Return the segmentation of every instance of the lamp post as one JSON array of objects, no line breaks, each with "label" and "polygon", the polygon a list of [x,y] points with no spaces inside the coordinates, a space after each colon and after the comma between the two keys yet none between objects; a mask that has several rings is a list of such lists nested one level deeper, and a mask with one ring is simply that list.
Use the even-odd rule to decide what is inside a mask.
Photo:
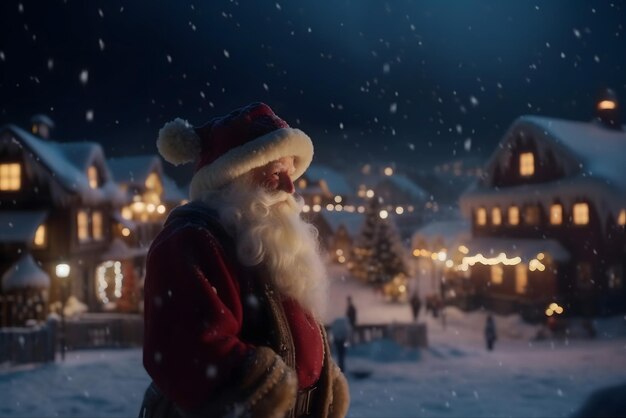
[{"label": "lamp post", "polygon": [[66,328],[65,313],[64,311],[67,300],[67,296],[68,284],[70,272],[70,268],[69,264],[64,263],[60,263],[56,265],[55,272],[56,276],[60,279],[61,287],[61,334],[60,338],[61,346],[61,357],[64,362],[65,357],[66,345]]}]

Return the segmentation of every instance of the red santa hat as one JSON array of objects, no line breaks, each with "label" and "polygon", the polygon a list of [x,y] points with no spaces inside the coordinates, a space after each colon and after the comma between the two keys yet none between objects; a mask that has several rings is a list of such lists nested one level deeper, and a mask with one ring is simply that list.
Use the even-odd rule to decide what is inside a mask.
[{"label": "red santa hat", "polygon": [[205,192],[219,189],[236,178],[256,168],[286,156],[294,156],[295,173],[291,176],[293,181],[303,174],[310,164],[313,156],[313,146],[309,137],[299,129],[292,128],[274,113],[269,106],[263,103],[254,103],[233,111],[224,117],[216,117],[201,127],[193,127],[185,120],[178,118],[165,124],[159,132],[157,148],[165,160],[175,165],[197,161],[190,189],[190,199],[197,199]]}]

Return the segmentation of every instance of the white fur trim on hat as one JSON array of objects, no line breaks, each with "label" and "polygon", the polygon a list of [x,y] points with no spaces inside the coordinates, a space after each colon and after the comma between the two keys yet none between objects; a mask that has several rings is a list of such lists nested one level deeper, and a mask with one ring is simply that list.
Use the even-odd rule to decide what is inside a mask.
[{"label": "white fur trim on hat", "polygon": [[281,128],[257,138],[240,146],[230,150],[213,162],[204,166],[193,176],[190,187],[190,196],[192,200],[200,198],[205,192],[219,189],[231,181],[255,168],[263,166],[268,163],[287,156],[294,156],[295,173],[290,177],[294,180],[303,174],[311,163],[313,155],[313,145],[311,140],[302,130],[291,128]]},{"label": "white fur trim on hat", "polygon": [[167,123],[160,129],[158,138],[156,144],[159,152],[165,160],[172,164],[177,165],[183,164],[194,161],[198,157],[201,150],[201,140],[191,125],[187,121],[177,118]]}]

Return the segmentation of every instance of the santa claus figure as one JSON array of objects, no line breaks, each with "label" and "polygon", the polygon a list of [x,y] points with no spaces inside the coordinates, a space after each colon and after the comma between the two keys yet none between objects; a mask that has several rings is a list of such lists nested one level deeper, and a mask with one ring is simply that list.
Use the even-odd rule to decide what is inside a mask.
[{"label": "santa claus figure", "polygon": [[294,194],[294,180],[303,174],[312,160],[313,146],[309,137],[300,130],[292,128],[263,103],[254,103],[195,128],[179,118],[169,123],[160,130],[157,146],[162,156],[173,165],[197,161],[190,192],[191,202],[172,211],[162,231],[153,243],[148,254],[145,284],[145,323],[144,366],[153,380],[145,395],[142,412],[147,417],[344,417],[348,409],[349,395],[346,380],[332,359],[324,327],[320,322],[327,295],[327,279],[318,246],[316,229],[301,219],[302,200]]}]

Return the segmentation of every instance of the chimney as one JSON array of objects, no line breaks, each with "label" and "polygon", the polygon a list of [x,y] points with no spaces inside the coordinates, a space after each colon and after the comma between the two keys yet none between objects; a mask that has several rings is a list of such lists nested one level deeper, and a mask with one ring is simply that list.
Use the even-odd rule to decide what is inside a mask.
[{"label": "chimney", "polygon": [[44,139],[49,139],[51,131],[54,129],[55,125],[51,118],[44,114],[37,114],[32,117],[30,121],[31,125],[31,132],[36,135]]},{"label": "chimney", "polygon": [[605,89],[599,97],[596,106],[596,115],[597,121],[607,128],[617,130],[622,130],[621,121],[619,114],[619,105],[615,91],[611,89]]}]

